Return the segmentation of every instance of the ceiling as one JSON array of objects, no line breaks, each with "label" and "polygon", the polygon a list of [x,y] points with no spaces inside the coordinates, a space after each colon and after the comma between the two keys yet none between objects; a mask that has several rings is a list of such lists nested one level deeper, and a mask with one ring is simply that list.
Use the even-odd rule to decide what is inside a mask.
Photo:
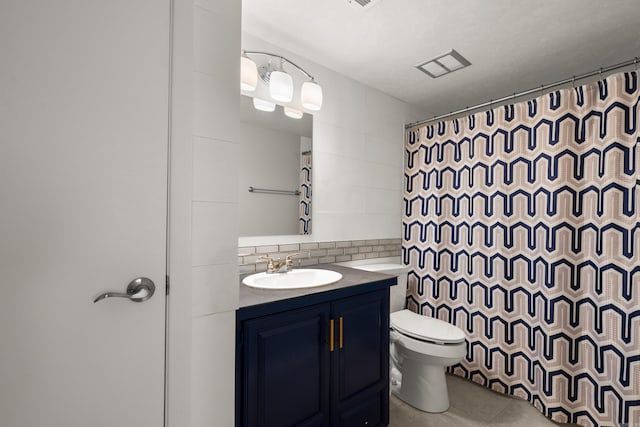
[{"label": "ceiling", "polygon": [[[443,114],[619,63],[640,56],[640,1],[633,0],[381,0],[367,10],[358,9],[348,4],[348,0],[243,0],[243,31],[269,42],[415,106],[427,117]],[[471,62],[471,66],[436,79],[430,77],[414,67],[451,49],[455,49]]]}]

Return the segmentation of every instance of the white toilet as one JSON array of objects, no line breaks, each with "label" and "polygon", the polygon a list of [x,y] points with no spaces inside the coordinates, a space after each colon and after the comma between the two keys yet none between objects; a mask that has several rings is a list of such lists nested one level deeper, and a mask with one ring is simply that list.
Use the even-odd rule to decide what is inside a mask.
[{"label": "white toilet", "polygon": [[403,266],[398,259],[397,262],[389,263],[361,264],[354,262],[342,264],[354,268],[394,275],[398,277],[398,285],[390,287],[390,349],[391,369],[390,374],[391,390],[397,397],[416,408],[423,411],[437,413],[446,411],[449,406],[448,392],[445,376],[445,367],[458,363],[466,354],[465,334],[460,328],[438,319],[417,314],[409,310],[404,309],[406,296],[408,266]]}]

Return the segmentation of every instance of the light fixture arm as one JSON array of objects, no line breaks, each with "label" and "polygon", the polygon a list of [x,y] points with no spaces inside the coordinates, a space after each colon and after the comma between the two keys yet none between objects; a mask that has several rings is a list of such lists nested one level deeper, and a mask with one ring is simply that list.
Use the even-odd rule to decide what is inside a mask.
[{"label": "light fixture arm", "polygon": [[262,55],[267,56],[272,58],[276,58],[280,59],[280,61],[288,63],[297,69],[307,77],[313,81],[315,81],[313,76],[296,64],[283,56],[261,51],[251,51],[243,50],[243,55]]}]

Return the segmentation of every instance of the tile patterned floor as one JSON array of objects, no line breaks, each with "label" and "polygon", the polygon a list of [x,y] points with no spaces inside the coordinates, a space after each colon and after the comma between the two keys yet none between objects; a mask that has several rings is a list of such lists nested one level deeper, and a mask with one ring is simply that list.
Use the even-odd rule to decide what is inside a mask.
[{"label": "tile patterned floor", "polygon": [[[449,389],[450,407],[447,412],[440,414],[431,414],[420,411],[403,402],[393,395],[390,399],[390,427],[473,427],[500,426],[545,427],[558,425],[545,417],[535,408],[527,402],[520,399],[509,397],[486,389],[476,384],[453,375],[447,375],[447,381]],[[567,427],[572,425],[562,424]]]}]

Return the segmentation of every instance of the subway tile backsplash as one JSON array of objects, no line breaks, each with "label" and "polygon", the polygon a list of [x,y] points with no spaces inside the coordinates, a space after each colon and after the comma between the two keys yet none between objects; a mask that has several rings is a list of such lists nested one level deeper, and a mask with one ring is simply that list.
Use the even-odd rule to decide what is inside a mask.
[{"label": "subway tile backsplash", "polygon": [[373,258],[379,258],[397,256],[401,256],[401,239],[392,239],[341,241],[315,242],[311,243],[289,244],[238,247],[238,261],[240,274],[245,274],[266,271],[266,263],[258,261],[258,257],[266,255],[275,258],[283,258],[296,252],[294,266],[309,266],[319,264],[352,261]]}]

